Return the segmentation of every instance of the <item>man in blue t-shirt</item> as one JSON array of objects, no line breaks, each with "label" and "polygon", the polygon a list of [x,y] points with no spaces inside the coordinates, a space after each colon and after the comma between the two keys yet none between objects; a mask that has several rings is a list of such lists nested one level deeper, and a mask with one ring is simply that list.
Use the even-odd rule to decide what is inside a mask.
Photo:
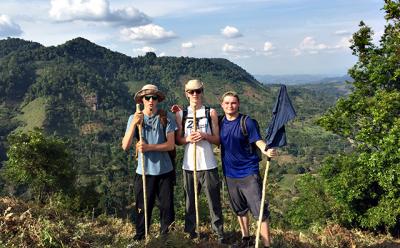
[{"label": "man in blue t-shirt", "polygon": [[[259,158],[255,149],[250,148],[253,143],[268,157],[274,157],[278,154],[275,149],[266,149],[266,144],[261,137],[255,121],[249,118],[244,119],[248,135],[246,138],[242,131],[241,124],[242,114],[239,113],[239,98],[237,93],[229,91],[225,93],[222,97],[221,107],[223,108],[225,115],[220,124],[220,132],[221,154],[223,170],[226,180],[231,206],[238,218],[242,234],[242,239],[235,247],[246,247],[250,245],[249,226],[249,220],[247,214],[249,210],[256,219],[259,217],[262,194],[262,181],[259,172]],[[268,220],[269,215],[268,206],[266,205],[262,219],[261,230],[261,236],[265,247],[270,247],[270,242]]]},{"label": "man in blue t-shirt", "polygon": [[[136,234],[133,240],[140,240],[144,239],[145,233],[144,207],[143,194],[142,169],[142,161],[141,157],[144,153],[144,165],[146,178],[147,208],[147,214],[149,217],[149,228],[151,221],[151,214],[157,197],[160,213],[160,230],[161,234],[166,234],[175,217],[173,201],[173,197],[174,169],[170,158],[168,152],[174,149],[175,143],[175,135],[176,125],[175,120],[165,113],[161,116],[161,112],[157,108],[157,104],[165,99],[165,95],[154,85],[148,84],[135,94],[134,98],[136,102],[144,104],[144,109],[130,116],[122,143],[122,148],[127,151],[132,143],[134,137],[142,136],[143,142],[138,141],[136,145],[136,149],[139,153],[138,166],[136,172],[135,182],[136,216]],[[137,125],[143,125],[142,134],[138,134]]]}]

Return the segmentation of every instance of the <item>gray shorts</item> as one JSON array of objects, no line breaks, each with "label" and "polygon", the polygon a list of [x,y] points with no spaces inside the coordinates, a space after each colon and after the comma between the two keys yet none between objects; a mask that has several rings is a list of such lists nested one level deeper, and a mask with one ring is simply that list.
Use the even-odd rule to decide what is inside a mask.
[{"label": "gray shorts", "polygon": [[[243,178],[233,178],[225,177],[229,195],[230,200],[230,204],[233,210],[238,216],[242,216],[246,215],[249,210],[252,214],[254,218],[258,219],[260,211],[261,202],[262,194],[262,183],[261,178],[258,174],[254,174]],[[265,203],[264,207],[263,216],[263,221],[267,219],[269,215],[268,203]]]}]

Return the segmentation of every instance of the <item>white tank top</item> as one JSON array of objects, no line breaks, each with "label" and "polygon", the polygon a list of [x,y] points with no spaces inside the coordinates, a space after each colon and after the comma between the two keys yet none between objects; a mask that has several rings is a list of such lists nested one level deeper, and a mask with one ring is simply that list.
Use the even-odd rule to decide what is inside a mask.
[{"label": "white tank top", "polygon": [[[213,151],[212,144],[206,140],[202,140],[196,143],[196,151],[197,171],[208,170],[213,169],[217,167],[217,163]],[[204,106],[196,111],[197,127],[198,131],[207,133],[212,135],[210,127],[211,123],[208,123],[208,119],[207,119]],[[185,170],[194,171],[194,144],[189,143],[185,145],[185,150],[182,168]],[[193,126],[193,111],[190,105],[187,109],[187,116],[184,125],[184,137],[187,137],[191,133]],[[184,111],[180,111],[180,116],[182,117]]]}]

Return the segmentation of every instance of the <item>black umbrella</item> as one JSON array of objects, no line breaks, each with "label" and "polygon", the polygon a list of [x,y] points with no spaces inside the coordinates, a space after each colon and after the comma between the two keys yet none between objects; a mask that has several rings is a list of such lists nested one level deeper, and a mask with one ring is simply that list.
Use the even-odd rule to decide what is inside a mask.
[{"label": "black umbrella", "polygon": [[[272,114],[273,114],[272,119],[266,131],[267,134],[265,140],[267,145],[265,149],[277,147],[281,147],[287,144],[285,130],[285,124],[296,117],[296,113],[291,102],[287,93],[286,85],[281,85],[278,97],[275,103]],[[269,167],[270,162],[270,158],[268,156],[263,183],[262,198],[261,202],[260,211],[257,230],[256,235],[256,243],[255,247],[258,247],[259,237],[264,207],[266,185]]]}]

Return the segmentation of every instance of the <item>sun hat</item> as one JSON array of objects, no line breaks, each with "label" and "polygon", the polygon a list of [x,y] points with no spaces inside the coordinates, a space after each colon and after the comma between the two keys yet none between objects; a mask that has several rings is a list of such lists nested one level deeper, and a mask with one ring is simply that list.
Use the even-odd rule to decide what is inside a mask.
[{"label": "sun hat", "polygon": [[185,85],[185,91],[191,90],[202,89],[203,89],[203,82],[201,82],[201,81],[197,79],[192,79],[194,80],[189,80]]},{"label": "sun hat", "polygon": [[157,95],[158,97],[158,102],[160,102],[164,100],[165,99],[165,95],[159,90],[157,86],[150,84],[146,84],[148,85],[144,85],[141,90],[140,90],[134,95],[134,99],[136,103],[142,103],[142,98],[147,95]]}]

